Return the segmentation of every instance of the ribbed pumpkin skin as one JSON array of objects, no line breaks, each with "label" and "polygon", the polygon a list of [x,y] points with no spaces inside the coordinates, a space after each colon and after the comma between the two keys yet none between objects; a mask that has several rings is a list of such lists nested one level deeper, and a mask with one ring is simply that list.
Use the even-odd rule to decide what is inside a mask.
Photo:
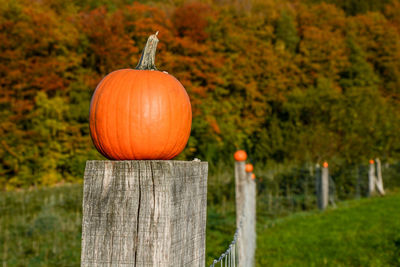
[{"label": "ribbed pumpkin skin", "polygon": [[177,79],[170,75],[159,71],[124,69],[111,72],[100,82],[95,91],[90,104],[90,131],[93,142],[98,151],[109,159],[122,160],[144,160],[159,159],[166,160],[174,158],[183,150],[187,143],[190,134],[192,118],[190,99],[185,89]]}]

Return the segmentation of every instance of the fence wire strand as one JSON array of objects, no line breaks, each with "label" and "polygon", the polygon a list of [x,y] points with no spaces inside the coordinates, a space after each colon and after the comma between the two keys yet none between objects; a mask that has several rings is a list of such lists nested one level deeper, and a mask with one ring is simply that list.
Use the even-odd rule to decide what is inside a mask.
[{"label": "fence wire strand", "polygon": [[242,215],[240,220],[239,227],[237,227],[234,234],[233,239],[228,248],[224,253],[222,253],[218,259],[214,259],[212,264],[208,267],[215,267],[215,264],[219,263],[220,261],[221,265],[219,266],[224,267],[223,263],[225,263],[225,267],[236,267],[236,244],[238,241],[239,231],[242,227],[244,219],[244,216]]}]

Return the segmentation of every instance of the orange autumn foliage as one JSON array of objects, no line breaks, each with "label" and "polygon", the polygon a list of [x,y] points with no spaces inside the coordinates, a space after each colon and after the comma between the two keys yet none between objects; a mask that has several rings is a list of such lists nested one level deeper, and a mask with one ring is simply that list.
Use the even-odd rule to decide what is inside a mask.
[{"label": "orange autumn foliage", "polygon": [[80,1],[45,0],[41,1],[6,0],[0,9],[0,141],[0,189],[46,184],[63,181],[71,182],[81,179],[86,159],[103,159],[92,144],[88,124],[89,103],[94,90],[104,76],[114,70],[132,68],[149,34],[159,31],[160,39],[157,62],[159,69],[173,74],[182,84],[189,94],[193,115],[192,131],[187,146],[178,157],[183,160],[198,158],[210,161],[228,161],[237,147],[246,147],[254,162],[289,162],[308,163],[330,158],[358,163],[368,160],[365,155],[386,155],[390,159],[398,158],[400,149],[400,114],[400,37],[399,0],[394,0],[383,9],[374,9],[367,12],[349,12],[342,6],[333,4],[340,1],[254,1],[247,7],[227,1],[148,1],[134,2],[122,0]]}]

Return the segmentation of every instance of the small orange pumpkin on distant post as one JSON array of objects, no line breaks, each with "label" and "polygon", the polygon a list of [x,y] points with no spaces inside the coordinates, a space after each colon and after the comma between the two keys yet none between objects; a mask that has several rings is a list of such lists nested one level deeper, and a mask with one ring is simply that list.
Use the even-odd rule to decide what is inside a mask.
[{"label": "small orange pumpkin on distant post", "polygon": [[245,161],[247,158],[247,153],[243,150],[239,150],[235,152],[234,155],[234,159],[237,161]]},{"label": "small orange pumpkin on distant post", "polygon": [[369,162],[369,164],[374,164],[374,160],[372,159],[370,159]]},{"label": "small orange pumpkin on distant post", "polygon": [[190,134],[192,119],[190,99],[185,89],[177,79],[165,72],[157,71],[154,63],[157,44],[158,44],[157,32],[149,37],[137,67],[133,69],[123,69],[115,71],[109,74],[100,82],[95,91],[90,104],[90,131],[93,142],[98,151],[109,159],[122,160],[149,160],[156,159],[167,160],[175,157],[183,150],[187,143]]},{"label": "small orange pumpkin on distant post", "polygon": [[251,176],[252,180],[255,180],[256,177],[254,173],[253,172]]},{"label": "small orange pumpkin on distant post", "polygon": [[248,172],[252,172],[254,168],[252,164],[249,163],[245,165],[245,171]]},{"label": "small orange pumpkin on distant post", "polygon": [[328,162],[324,161],[326,162],[323,162],[323,166],[324,168],[328,168]]}]

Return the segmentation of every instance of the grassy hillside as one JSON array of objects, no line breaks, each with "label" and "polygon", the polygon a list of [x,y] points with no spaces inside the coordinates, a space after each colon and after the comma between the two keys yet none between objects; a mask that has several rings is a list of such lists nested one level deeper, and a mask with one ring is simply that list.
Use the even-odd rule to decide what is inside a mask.
[{"label": "grassy hillside", "polygon": [[[363,199],[359,201],[342,202],[337,209],[321,213],[314,211],[296,214],[272,221],[259,208],[258,223],[258,235],[257,266],[400,266],[400,194],[394,194],[383,198]],[[22,192],[0,192],[0,265],[5,266],[79,266],[80,256],[82,187],[77,185]],[[220,206],[208,207],[206,264],[209,264],[224,251],[231,240],[235,229],[234,206],[230,202]]]},{"label": "grassy hillside", "polygon": [[43,189],[26,192],[0,192],[0,258],[4,266],[79,266],[80,260],[82,213],[81,215],[82,197],[82,186],[78,185]]},{"label": "grassy hillside", "polygon": [[280,220],[273,227],[266,227],[266,224],[258,224],[258,235],[257,266],[400,266],[400,194],[393,194],[383,198],[362,199],[340,203],[337,209],[331,209],[323,213],[317,212],[298,213]]},{"label": "grassy hillside", "polygon": [[[54,188],[45,188],[31,191],[11,192],[0,192],[0,266],[28,266],[32,267],[39,266],[80,266],[81,234],[82,212],[82,185],[69,185]],[[232,237],[235,230],[235,211],[232,203],[227,203],[223,206],[208,208],[207,243],[207,263],[212,262],[213,258],[218,256],[226,247]]]}]

